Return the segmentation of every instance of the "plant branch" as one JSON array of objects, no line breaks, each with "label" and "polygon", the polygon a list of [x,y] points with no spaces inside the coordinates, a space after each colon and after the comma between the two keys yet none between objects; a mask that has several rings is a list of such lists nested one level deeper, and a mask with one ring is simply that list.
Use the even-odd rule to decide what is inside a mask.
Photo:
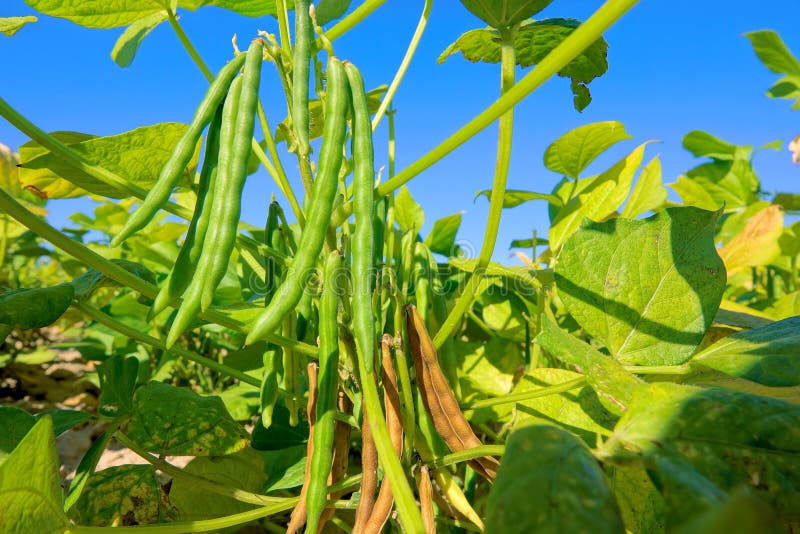
[{"label": "plant branch", "polygon": [[500,405],[514,403],[566,392],[584,385],[587,381],[583,376],[561,384],[533,389],[517,393],[486,399],[476,401],[462,406],[462,410],[473,410]]},{"label": "plant branch", "polygon": [[[325,32],[326,38],[332,42],[342,36],[357,25],[386,2],[386,0],[365,0],[362,4],[347,16]],[[323,45],[322,40],[318,39],[315,44],[317,49],[322,49]]]},{"label": "plant branch", "polygon": [[200,70],[205,78],[210,82],[214,79],[214,75],[205,63],[179,23],[175,13],[170,7],[167,11],[169,23],[175,33],[183,46],[189,54],[194,62]]},{"label": "plant branch", "polygon": [[505,452],[505,445],[482,445],[480,446],[466,449],[439,457],[426,462],[428,464],[433,467],[442,467],[486,456],[502,456]]}]

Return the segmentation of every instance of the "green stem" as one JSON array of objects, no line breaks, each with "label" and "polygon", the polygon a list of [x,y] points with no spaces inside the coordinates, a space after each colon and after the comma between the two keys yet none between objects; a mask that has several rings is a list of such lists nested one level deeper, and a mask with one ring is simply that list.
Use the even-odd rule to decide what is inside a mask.
[{"label": "green stem", "polygon": [[[388,181],[377,188],[376,196],[383,196],[395,190],[436,163],[484,129],[520,102],[570,62],[595,41],[627,12],[637,4],[639,0],[608,0],[597,11],[554,49],[530,72],[510,90],[482,112],[422,157]],[[352,201],[337,209],[332,219],[334,225],[339,225],[352,214]],[[330,36],[333,29],[327,33]]]},{"label": "green stem", "polygon": [[209,82],[214,79],[214,75],[202,59],[198,52],[191,42],[179,23],[175,13],[172,9],[168,9],[167,11],[169,23],[183,46],[189,54],[204,76]]},{"label": "green stem", "polygon": [[496,456],[501,457],[505,452],[505,445],[483,445],[459,451],[427,461],[426,463],[433,467],[437,468],[478,458],[485,456]]},{"label": "green stem", "polygon": [[[513,133],[514,107],[500,117],[495,171],[491,193],[489,212],[482,245],[474,272],[469,278],[463,292],[456,301],[450,313],[433,339],[435,347],[440,348],[461,324],[464,315],[471,307],[484,272],[491,259],[497,239],[504,201],[505,191],[510,164]],[[513,88],[515,80],[516,59],[514,47],[515,28],[502,32],[501,51],[501,94],[506,94]]]},{"label": "green stem", "polygon": [[105,314],[93,306],[85,302],[77,301],[73,306],[96,321],[130,338],[141,342],[166,352],[172,353],[182,358],[199,364],[258,388],[260,387],[260,380],[236,369],[229,367],[214,360],[174,346],[168,350],[163,342],[121,322]]},{"label": "green stem", "polygon": [[625,369],[629,372],[640,375],[686,375],[690,374],[695,370],[688,364],[682,364],[684,365],[662,366],[625,366]]},{"label": "green stem", "polygon": [[286,3],[286,0],[276,0],[276,6],[280,40],[281,50],[291,58],[292,52],[292,48],[290,31],[289,26],[288,11]]},{"label": "green stem", "polygon": [[[71,239],[51,226],[47,222],[30,212],[4,191],[0,188],[0,209],[39,236],[76,259],[121,284],[135,290],[149,298],[156,298],[157,288],[123,268],[101,256],[84,245]],[[202,319],[241,332],[247,331],[246,325],[240,321],[228,317],[222,313],[214,310],[209,310],[198,315]],[[279,345],[292,347],[296,351],[309,356],[316,356],[317,351],[316,347],[294,340],[272,334],[266,340]],[[174,307],[178,307],[179,303],[176,299],[170,305]]]},{"label": "green stem", "polygon": [[8,217],[2,216],[0,219],[2,219],[2,228],[0,228],[0,269],[5,263],[6,255],[7,251],[8,235]]},{"label": "green stem", "polygon": [[376,130],[384,114],[391,103],[398,88],[416,51],[427,24],[432,6],[434,0],[425,0],[423,10],[414,33],[399,67],[379,107],[372,120],[372,128],[373,132]]},{"label": "green stem", "polygon": [[[347,16],[341,20],[327,31],[324,33],[328,40],[332,42],[339,38],[356,26],[363,20],[387,1],[385,0],[367,0]],[[314,45],[319,49],[323,49],[322,41],[318,39]]]},{"label": "green stem", "polygon": [[583,376],[557,385],[539,388],[493,398],[480,400],[462,406],[462,410],[475,410],[488,407],[519,402],[565,392],[572,390],[585,384],[586,380]]},{"label": "green stem", "polygon": [[119,442],[159,470],[172,477],[186,480],[193,486],[219,495],[229,497],[244,503],[255,504],[263,506],[282,503],[286,498],[266,496],[220,484],[211,480],[189,473],[177,467],[162,459],[155,457],[140,447],[126,435],[121,432],[117,431],[114,436]]}]

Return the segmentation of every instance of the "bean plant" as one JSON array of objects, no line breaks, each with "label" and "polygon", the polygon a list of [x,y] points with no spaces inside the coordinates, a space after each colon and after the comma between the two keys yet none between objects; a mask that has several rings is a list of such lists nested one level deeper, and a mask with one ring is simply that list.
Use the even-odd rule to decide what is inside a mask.
[{"label": "bean plant", "polygon": [[[111,55],[127,67],[150,31],[166,21],[209,84],[190,124],[161,123],[102,138],[71,131],[46,133],[1,98],[0,115],[30,138],[17,155],[4,149],[0,211],[2,279],[0,330],[4,336],[54,324],[80,332],[82,356],[96,362],[100,397],[97,412],[58,410],[33,415],[14,407],[0,407],[0,533],[191,532],[717,532],[785,532],[800,529],[800,318],[798,314],[798,225],[784,226],[783,215],[800,207],[792,192],[768,199],[753,168],[754,150],[697,130],[686,135],[683,146],[703,162],[670,185],[681,202],[669,200],[658,156],[646,158],[647,140],[598,175],[584,173],[597,156],[632,137],[618,121],[587,124],[558,137],[544,152],[544,165],[563,179],[549,193],[507,189],[516,105],[553,76],[568,78],[576,110],[591,105],[590,82],[608,70],[605,32],[638,2],[609,0],[585,21],[536,17],[552,0],[461,0],[481,26],[460,36],[438,60],[497,63],[501,80],[496,101],[408,167],[395,169],[393,100],[431,16],[431,0],[422,1],[420,20],[394,78],[379,88],[366,88],[360,66],[337,54],[336,40],[365,22],[385,0],[366,0],[351,10],[349,1],[159,0],[120,2],[26,0],[35,10],[91,28],[126,27]],[[457,244],[460,214],[437,220],[427,236],[420,232],[425,215],[405,185],[495,122],[497,134],[494,177],[478,195],[490,203],[484,238],[476,258],[464,257]],[[229,62],[215,69],[206,64],[177,19],[208,4],[252,18],[252,33],[236,38]],[[547,235],[521,235],[511,243],[522,266],[493,263],[502,211],[533,202],[546,203],[551,223]],[[773,31],[747,34],[765,66],[785,75],[769,93],[772,97],[799,98],[800,64]],[[106,426],[63,489],[55,437],[91,419]],[[78,229],[59,231],[43,219],[45,200],[87,195],[104,199],[93,215],[74,215]],[[269,215],[260,229],[240,221],[243,186],[260,166],[275,182],[261,193]],[[275,76],[285,93],[286,117],[266,117],[260,98],[261,79]],[[97,469],[99,458],[113,442],[130,449],[147,463]],[[373,133],[386,120],[389,134],[387,173],[376,173],[375,144],[388,142]],[[0,18],[0,29],[10,36],[36,17]],[[170,462],[173,456],[193,457],[184,469]]]}]

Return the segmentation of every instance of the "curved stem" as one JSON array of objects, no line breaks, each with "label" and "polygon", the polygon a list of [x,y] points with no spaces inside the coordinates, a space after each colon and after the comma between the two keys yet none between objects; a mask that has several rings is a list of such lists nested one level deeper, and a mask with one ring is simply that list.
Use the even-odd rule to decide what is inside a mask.
[{"label": "curved stem", "polygon": [[433,2],[433,0],[425,0],[423,10],[414,33],[399,67],[379,107],[372,120],[372,128],[373,132],[376,130],[384,114],[391,103],[398,88],[417,49],[419,43],[427,25]]},{"label": "curved stem", "polygon": [[[500,117],[499,124],[496,164],[490,199],[489,213],[486,225],[483,242],[475,269],[469,278],[463,291],[432,341],[439,349],[461,324],[464,315],[470,308],[476,295],[480,282],[493,254],[498,234],[504,201],[507,180],[510,164],[513,133],[514,107]],[[514,85],[516,64],[514,45],[516,27],[508,31],[502,32],[501,53],[501,93],[506,95]]]},{"label": "curved stem", "polygon": [[466,449],[436,458],[426,463],[434,467],[441,467],[474,459],[486,456],[502,456],[505,452],[505,445],[482,445],[480,446]]},{"label": "curved stem", "polygon": [[[349,31],[386,2],[386,0],[367,0],[351,13],[325,32],[325,36],[331,42],[339,38]],[[322,49],[322,42],[318,39],[315,44],[318,49]]]},{"label": "curved stem", "polygon": [[209,81],[213,80],[214,76],[212,72],[205,63],[179,23],[175,13],[172,9],[167,9],[168,18],[170,25],[182,44],[202,73],[205,78]]},{"label": "curved stem", "polygon": [[[0,209],[39,236],[83,263],[123,285],[133,289],[150,298],[155,298],[158,291],[156,287],[116,264],[106,259],[84,245],[71,239],[57,230],[22,206],[2,189],[0,189]],[[245,324],[229,317],[220,312],[211,309],[199,314],[200,318],[244,333],[247,329]],[[271,334],[266,340],[276,344],[290,347],[297,352],[311,356],[316,356],[318,350],[311,345],[277,335]],[[169,304],[174,307],[178,307],[180,301],[176,300]]]},{"label": "curved stem", "polygon": [[581,377],[557,385],[538,388],[493,398],[479,400],[462,406],[462,410],[475,410],[488,407],[518,402],[547,396],[566,392],[582,386],[586,384],[586,377]]},{"label": "curved stem", "polygon": [[629,372],[640,375],[685,375],[690,374],[695,370],[688,364],[682,364],[684,365],[662,366],[625,366],[625,369]]},{"label": "curved stem", "polygon": [[211,359],[180,348],[174,347],[167,349],[164,343],[160,340],[148,335],[109,316],[93,306],[85,302],[78,301],[74,304],[75,308],[94,320],[130,338],[146,344],[163,351],[172,353],[182,358],[199,364],[225,375],[236,378],[242,382],[260,388],[260,380],[236,369],[230,367]]},{"label": "curved stem", "polygon": [[209,479],[189,473],[182,469],[177,467],[162,459],[156,457],[140,447],[124,433],[118,431],[113,435],[119,442],[152,465],[157,469],[174,478],[184,479],[195,487],[223,496],[232,498],[241,502],[266,506],[266,505],[283,503],[287,498],[272,497],[255,493],[221,484]]},{"label": "curved stem", "polygon": [[[607,0],[593,15],[574,31],[558,46],[552,51],[530,72],[510,90],[482,112],[422,157],[388,181],[377,188],[376,196],[383,196],[397,189],[442,159],[488,126],[534,91],[576,57],[597,39],[626,13],[637,4],[639,0]],[[336,210],[331,223],[338,226],[352,214],[352,202],[348,202]]]},{"label": "curved stem", "polygon": [[292,48],[288,17],[288,11],[286,3],[286,0],[276,0],[276,6],[280,40],[280,44],[283,51],[290,59],[292,54]]}]

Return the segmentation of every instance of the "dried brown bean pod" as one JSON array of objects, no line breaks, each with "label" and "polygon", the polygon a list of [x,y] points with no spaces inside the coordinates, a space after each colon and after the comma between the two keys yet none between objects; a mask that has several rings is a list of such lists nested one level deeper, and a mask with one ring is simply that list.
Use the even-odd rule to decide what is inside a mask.
[{"label": "dried brown bean pod", "polygon": [[419,498],[423,521],[427,534],[435,534],[436,530],[435,525],[435,518],[433,506],[433,490],[427,466],[423,465],[420,470],[419,493]]},{"label": "dried brown bean pod", "polygon": [[[417,376],[417,382],[425,406],[437,430],[453,453],[458,451],[483,445],[473,431],[463,414],[438,362],[437,353],[421,317],[413,305],[407,305],[406,310],[409,347],[412,354]],[[494,457],[486,456],[469,461],[470,465],[480,474],[491,481],[495,476],[499,463]]]},{"label": "dried brown bean pod", "polygon": [[313,453],[313,436],[316,417],[316,406],[318,365],[316,362],[310,362],[307,367],[309,386],[307,413],[309,425],[309,436],[307,444],[307,452],[304,482],[301,491],[299,501],[291,513],[290,520],[287,526],[287,534],[294,534],[300,531],[306,521],[307,514],[306,505],[306,497],[310,473],[310,466]]},{"label": "dried brown bean pod", "polygon": [[377,482],[378,454],[371,433],[368,422],[368,415],[365,408],[362,427],[362,470],[361,493],[356,512],[355,523],[353,529],[354,534],[362,533],[372,514],[375,501],[375,495],[377,488]]}]

